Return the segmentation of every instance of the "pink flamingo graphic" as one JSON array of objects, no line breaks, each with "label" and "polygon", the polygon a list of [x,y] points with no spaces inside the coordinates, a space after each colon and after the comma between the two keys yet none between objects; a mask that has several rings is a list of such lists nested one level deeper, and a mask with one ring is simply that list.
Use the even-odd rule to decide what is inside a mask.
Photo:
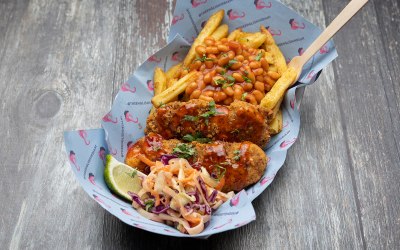
[{"label": "pink flamingo graphic", "polygon": [[213,228],[213,230],[215,230],[223,227],[228,224],[232,222],[232,218],[231,218],[225,223],[220,225]]},{"label": "pink flamingo graphic", "polygon": [[290,101],[290,105],[292,109],[294,109],[296,101],[296,97],[294,96],[295,97],[291,100]]},{"label": "pink flamingo graphic", "polygon": [[89,173],[89,175],[88,179],[91,184],[101,189],[102,189],[99,185],[98,187],[95,181],[95,177],[93,173]]},{"label": "pink flamingo graphic", "polygon": [[263,177],[260,181],[260,186],[262,186],[271,180],[273,180],[275,176],[275,174],[271,176],[269,176]]},{"label": "pink flamingo graphic", "polygon": [[298,54],[301,56],[304,52],[304,49],[303,48],[299,48],[298,50]]},{"label": "pink flamingo graphic", "polygon": [[255,5],[257,10],[259,10],[265,8],[270,8],[272,7],[272,3],[270,2],[267,3],[269,4],[266,3],[262,0],[256,0],[254,1],[254,5]]},{"label": "pink flamingo graphic", "polygon": [[124,82],[121,87],[121,91],[125,92],[129,92],[134,93],[136,92],[136,87],[131,88],[128,82]]},{"label": "pink flamingo graphic", "polygon": [[132,225],[138,228],[143,229],[147,229],[145,227],[139,224],[135,223],[132,224]]},{"label": "pink flamingo graphic", "polygon": [[88,137],[87,132],[84,130],[79,130],[78,132],[80,137],[81,137],[86,145],[89,145],[90,143],[90,142],[87,137]]},{"label": "pink flamingo graphic", "polygon": [[286,128],[289,124],[289,122],[285,122],[285,125],[284,123],[282,128]]},{"label": "pink flamingo graphic", "polygon": [[111,113],[110,112],[108,113],[101,119],[105,122],[110,122],[115,124],[119,122],[118,121],[116,117],[114,121],[114,119]]},{"label": "pink flamingo graphic", "polygon": [[203,4],[207,3],[207,0],[192,0],[190,1],[191,3],[193,8],[195,8]]},{"label": "pink flamingo graphic", "polygon": [[179,51],[178,53],[177,51],[173,53],[171,58],[173,62],[174,61],[181,61],[181,58],[179,56]]},{"label": "pink flamingo graphic", "polygon": [[231,9],[227,11],[227,13],[229,20],[235,20],[239,18],[244,18],[245,16],[245,12],[242,11],[242,12],[237,11],[232,9]]},{"label": "pink flamingo graphic", "polygon": [[93,195],[94,199],[99,203],[105,206],[110,209],[112,207],[110,206],[104,202],[101,198],[94,194]]},{"label": "pink flamingo graphic", "polygon": [[306,24],[302,23],[302,25],[301,25],[294,20],[295,19],[290,19],[289,22],[290,25],[292,30],[303,29],[305,29],[305,25]]},{"label": "pink flamingo graphic", "polygon": [[106,151],[104,147],[100,147],[98,154],[100,158],[100,160],[101,158],[104,164],[105,164],[106,160],[105,155],[106,157]]},{"label": "pink flamingo graphic", "polygon": [[128,112],[130,111],[126,111],[124,112],[125,120],[128,122],[138,123],[138,121],[139,121],[137,117],[135,118],[137,119],[133,118],[133,116]]},{"label": "pink flamingo graphic", "polygon": [[233,197],[232,198],[230,201],[230,203],[229,203],[231,207],[236,206],[238,205],[240,198],[239,200],[240,196],[240,193],[237,194]]},{"label": "pink flamingo graphic", "polygon": [[280,148],[285,148],[291,145],[295,142],[297,138],[295,136],[292,140],[289,140],[285,141],[287,140],[283,141],[280,145]]},{"label": "pink flamingo graphic", "polygon": [[269,32],[272,36],[281,36],[282,34],[281,30],[275,30],[268,26],[266,27]]},{"label": "pink flamingo graphic", "polygon": [[313,70],[307,75],[307,79],[309,80],[312,79],[315,75],[315,71]]},{"label": "pink flamingo graphic", "polygon": [[325,54],[329,52],[329,49],[327,45],[325,45],[319,50],[320,54]]},{"label": "pink flamingo graphic", "polygon": [[147,86],[150,91],[153,91],[154,89],[154,84],[152,80],[147,80]]},{"label": "pink flamingo graphic", "polygon": [[76,160],[76,156],[74,152],[74,151],[71,150],[70,152],[69,159],[72,164],[76,167],[77,171],[80,171],[80,169],[79,165],[78,165]]},{"label": "pink flamingo graphic", "polygon": [[172,21],[172,25],[174,25],[179,21],[184,19],[184,14],[183,13],[179,16],[174,16]]},{"label": "pink flamingo graphic", "polygon": [[152,62],[156,62],[157,63],[161,62],[161,58],[157,58],[154,54],[153,56],[150,56],[147,61]]},{"label": "pink flamingo graphic", "polygon": [[173,231],[168,229],[163,229],[167,232],[172,233],[177,233]]},{"label": "pink flamingo graphic", "polygon": [[133,216],[132,215],[130,212],[123,208],[120,208],[123,213],[129,216]]}]

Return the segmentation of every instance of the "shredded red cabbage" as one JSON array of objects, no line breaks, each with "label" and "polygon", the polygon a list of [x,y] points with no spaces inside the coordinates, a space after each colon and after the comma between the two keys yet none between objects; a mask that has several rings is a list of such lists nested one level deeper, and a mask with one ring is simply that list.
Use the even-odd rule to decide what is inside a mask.
[{"label": "shredded red cabbage", "polygon": [[202,178],[200,177],[198,177],[198,181],[200,185],[200,186],[205,198],[207,199],[207,189],[205,184]]},{"label": "shredded red cabbage", "polygon": [[176,155],[172,154],[165,154],[161,156],[161,161],[164,165],[168,165],[169,164],[169,160],[176,158],[179,158]]},{"label": "shredded red cabbage", "polygon": [[208,202],[213,203],[215,200],[218,193],[218,192],[217,190],[213,190],[213,191],[207,199]]},{"label": "shredded red cabbage", "polygon": [[144,205],[145,207],[145,203],[141,200],[137,194],[132,192],[128,191],[128,195],[130,195],[133,201],[134,201],[139,205],[143,207]]},{"label": "shredded red cabbage", "polygon": [[197,191],[197,190],[193,192],[187,192],[187,196],[188,195],[194,196],[196,200],[194,201],[197,205],[199,203],[200,199],[199,195]]},{"label": "shredded red cabbage", "polygon": [[165,205],[160,205],[156,207],[153,207],[151,211],[151,212],[157,214],[164,213],[170,208],[169,205],[163,206]]}]

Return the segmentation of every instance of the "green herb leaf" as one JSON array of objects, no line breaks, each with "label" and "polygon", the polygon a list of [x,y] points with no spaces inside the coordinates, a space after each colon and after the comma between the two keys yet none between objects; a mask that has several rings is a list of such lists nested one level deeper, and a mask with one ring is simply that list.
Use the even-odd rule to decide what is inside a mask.
[{"label": "green herb leaf", "polygon": [[226,68],[226,69],[230,67],[234,64],[237,63],[237,60],[233,59],[231,60],[229,60],[228,64],[227,64],[223,67]]},{"label": "green herb leaf", "polygon": [[138,170],[134,169],[130,176],[133,178],[137,175],[137,171]]},{"label": "green herb leaf", "polygon": [[234,77],[230,75],[227,75],[225,76],[228,82],[235,82],[235,78]]},{"label": "green herb leaf", "polygon": [[202,62],[209,61],[213,61],[215,60],[211,58],[207,58],[205,54],[204,53],[202,57],[198,57],[194,60],[196,61],[200,61]]},{"label": "green herb leaf", "polygon": [[221,87],[224,89],[226,88],[234,85],[234,83],[228,83],[230,84],[225,84]]},{"label": "green herb leaf", "polygon": [[245,91],[242,95],[241,100],[244,101],[245,101],[245,99],[248,93],[246,92]]},{"label": "green herb leaf", "polygon": [[193,145],[181,143],[179,143],[173,150],[173,154],[174,154],[178,155],[179,158],[183,158],[187,159],[193,157],[196,153],[195,149],[193,146]]},{"label": "green herb leaf", "polygon": [[215,84],[218,85],[222,85],[227,82],[226,80],[222,79],[218,79],[214,80]]},{"label": "green herb leaf", "polygon": [[188,134],[184,135],[182,139],[186,141],[192,142],[193,141],[197,141],[201,143],[208,143],[212,140],[211,139],[204,137],[203,137],[202,133],[198,132],[197,131],[194,135]]},{"label": "green herb leaf", "polygon": [[185,121],[190,121],[194,122],[198,121],[199,118],[197,116],[185,115],[183,119]]},{"label": "green herb leaf", "polygon": [[216,175],[217,179],[218,180],[219,180],[224,176],[226,172],[226,168],[223,167],[217,164],[218,165],[214,165],[213,173]]},{"label": "green herb leaf", "polygon": [[236,150],[232,153],[234,153],[234,157],[233,158],[235,161],[239,161],[241,156],[240,153],[241,153],[240,150]]},{"label": "green herb leaf", "polygon": [[165,105],[165,103],[161,102],[159,104],[159,108],[166,106]]},{"label": "green herb leaf", "polygon": [[249,74],[249,73],[246,69],[244,72],[246,76]]},{"label": "green herb leaf", "polygon": [[149,199],[144,202],[145,206],[145,210],[148,211],[149,211],[149,209],[153,207],[155,202],[153,201],[155,200]]},{"label": "green herb leaf", "polygon": [[244,78],[245,82],[250,83],[252,82],[251,79],[250,80],[247,76],[243,76],[243,80]]},{"label": "green herb leaf", "polygon": [[157,145],[153,146],[152,147],[153,151],[159,151],[161,148],[161,146]]},{"label": "green herb leaf", "polygon": [[260,61],[261,57],[262,59],[263,53],[261,52],[259,53],[258,53],[255,59],[255,60]]}]

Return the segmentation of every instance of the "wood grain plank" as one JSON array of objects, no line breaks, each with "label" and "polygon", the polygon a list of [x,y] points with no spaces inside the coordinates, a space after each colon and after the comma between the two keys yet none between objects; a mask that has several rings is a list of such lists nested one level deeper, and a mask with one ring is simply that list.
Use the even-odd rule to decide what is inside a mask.
[{"label": "wood grain plank", "polygon": [[[58,249],[62,248],[75,249],[91,245],[99,247],[93,239],[102,238],[102,230],[92,230],[102,228],[103,221],[100,219],[104,213],[103,209],[90,200],[76,181],[66,159],[63,147],[63,130],[92,127],[98,127],[100,118],[109,109],[111,101],[108,97],[112,91],[114,55],[113,40],[116,24],[114,18],[116,10],[113,1],[103,2],[101,8],[94,2],[68,1],[63,3],[44,1],[9,1],[12,11],[7,26],[7,31],[4,40],[6,47],[0,60],[0,94],[1,106],[0,115],[5,119],[0,119],[2,147],[0,151],[2,173],[0,178],[1,192],[1,224],[0,245],[5,248],[18,249],[24,248],[37,249]],[[9,7],[1,10],[8,11]]]},{"label": "wood grain plank", "polygon": [[[394,60],[398,58],[399,50],[392,46],[398,42],[398,1],[371,1],[353,21],[339,33],[335,39],[343,56],[337,60],[334,65],[344,130],[348,141],[349,153],[351,161],[352,176],[356,185],[358,206],[360,212],[366,248],[377,249],[396,249],[400,244],[400,201],[398,192],[400,188],[399,147],[399,129],[398,125],[399,99],[399,80],[395,70],[399,68],[399,62]],[[343,0],[336,3],[324,2],[325,12],[330,20],[334,18],[335,13],[348,2]],[[391,45],[391,48],[385,48],[385,45]]]}]

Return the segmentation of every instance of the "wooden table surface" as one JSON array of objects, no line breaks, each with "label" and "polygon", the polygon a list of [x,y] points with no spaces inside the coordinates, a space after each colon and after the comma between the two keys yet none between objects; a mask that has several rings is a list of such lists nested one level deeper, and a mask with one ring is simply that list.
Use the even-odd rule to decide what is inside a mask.
[{"label": "wooden table surface", "polygon": [[[116,92],[123,81],[150,55],[165,45],[174,7],[174,1],[149,0],[143,1],[77,1],[34,1],[0,0],[0,134],[1,141],[0,210],[0,245],[2,249],[126,249],[204,249],[395,249],[400,247],[400,48],[400,2],[396,0],[373,0],[334,38],[339,56],[323,73],[317,83],[306,88],[301,111],[302,124],[299,139],[290,150],[285,164],[270,187],[254,201],[257,220],[242,228],[213,236],[207,240],[180,239],[156,235],[128,226],[114,217],[89,198],[77,182],[69,166],[63,144],[63,131],[81,128],[98,128],[101,117],[109,110]],[[284,0],[285,3],[320,27],[325,27],[346,4],[347,0],[328,1],[318,0]]]}]

